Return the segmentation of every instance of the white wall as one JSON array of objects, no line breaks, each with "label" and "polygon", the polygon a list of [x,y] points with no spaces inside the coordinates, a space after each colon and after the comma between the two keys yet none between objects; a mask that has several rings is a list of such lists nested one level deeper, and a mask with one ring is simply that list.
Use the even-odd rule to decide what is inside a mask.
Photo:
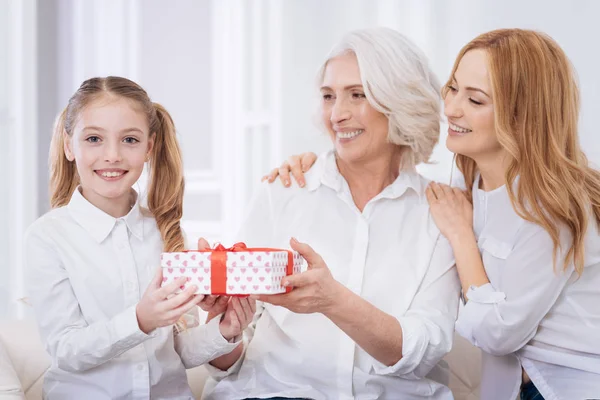
[{"label": "white wall", "polygon": [[187,168],[196,170],[210,169],[213,155],[211,151],[211,90],[210,35],[211,27],[209,1],[182,0],[169,7],[164,7],[164,2],[160,0],[145,1],[141,8],[140,25],[140,60],[138,70],[138,82],[152,95],[154,100],[165,104],[176,122],[180,135]]},{"label": "white wall", "polygon": [[34,221],[37,216],[37,139],[35,131],[37,116],[36,89],[36,42],[35,31],[36,3],[32,0],[1,0],[0,5],[0,139],[0,188],[2,186],[0,206],[0,315],[20,316],[24,306],[16,300],[24,295],[23,289],[24,283],[22,271],[23,259],[22,245],[24,233],[28,225]]},{"label": "white wall", "polygon": [[186,172],[187,186],[184,201],[184,212],[187,220],[202,220],[211,225],[211,229],[222,220],[222,193],[218,185],[213,184],[221,177],[214,176],[213,171],[218,170],[218,155],[213,150],[214,135],[212,119],[212,93],[213,89],[211,55],[211,3],[206,0],[182,0],[166,8],[161,0],[145,1],[140,9],[140,21],[138,81],[149,93],[155,101],[163,104],[175,120],[183,153]]},{"label": "white wall", "polygon": [[[0,146],[0,184],[2,189],[0,191],[0,274],[8,268],[8,260],[7,258],[9,242],[8,238],[9,232],[9,220],[8,195],[9,189],[7,185],[9,178],[8,146]],[[0,140],[5,141],[7,136],[9,112],[8,105],[9,100],[8,89],[8,64],[0,61]],[[9,52],[8,47],[8,8],[7,0],[0,0],[0,60],[7,60]],[[0,279],[0,316],[7,314],[9,279]]]}]

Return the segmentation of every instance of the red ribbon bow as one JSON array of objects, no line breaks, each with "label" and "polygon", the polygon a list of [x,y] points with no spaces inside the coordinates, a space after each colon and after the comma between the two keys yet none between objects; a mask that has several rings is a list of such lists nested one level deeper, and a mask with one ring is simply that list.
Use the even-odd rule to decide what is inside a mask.
[{"label": "red ribbon bow", "polygon": [[[227,290],[227,269],[226,265],[227,257],[227,252],[265,252],[286,251],[288,254],[288,260],[286,270],[286,274],[289,275],[293,274],[293,254],[291,250],[272,248],[248,248],[245,243],[239,242],[228,248],[219,243],[210,250],[188,250],[188,252],[211,252],[210,261],[211,259],[211,294],[216,295],[228,295]],[[289,292],[292,288],[287,288],[285,292]]]}]

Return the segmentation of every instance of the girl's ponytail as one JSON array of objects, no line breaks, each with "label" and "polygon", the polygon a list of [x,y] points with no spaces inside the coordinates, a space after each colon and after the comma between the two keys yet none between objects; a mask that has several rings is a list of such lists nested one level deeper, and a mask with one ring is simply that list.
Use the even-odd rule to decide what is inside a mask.
[{"label": "girl's ponytail", "polygon": [[57,118],[55,122],[53,134],[51,142],[49,162],[50,172],[50,203],[52,208],[62,207],[68,204],[75,189],[79,183],[79,179],[74,161],[69,161],[66,157],[64,150],[66,133],[65,128],[65,124],[67,113],[66,107]]},{"label": "girl's ponytail", "polygon": [[177,140],[175,127],[172,118],[163,106],[157,103],[153,103],[156,114],[156,121],[151,128],[151,132],[155,134],[154,146],[150,160],[150,182],[148,192],[148,206],[158,225],[164,244],[164,250],[169,252],[180,251],[184,249],[184,240],[180,224],[183,213],[184,182],[181,151]]}]

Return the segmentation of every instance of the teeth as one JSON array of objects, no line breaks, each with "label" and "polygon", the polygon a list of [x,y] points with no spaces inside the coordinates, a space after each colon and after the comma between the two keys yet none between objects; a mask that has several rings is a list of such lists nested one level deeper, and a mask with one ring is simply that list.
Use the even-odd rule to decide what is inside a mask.
[{"label": "teeth", "polygon": [[451,123],[449,124],[451,129],[457,132],[464,133],[468,133],[472,131],[473,130],[466,129],[458,126]]},{"label": "teeth", "polygon": [[121,173],[123,172],[103,172],[102,175],[104,177],[117,177],[123,174]]},{"label": "teeth", "polygon": [[337,132],[337,137],[343,139],[349,139],[355,137],[360,134],[363,133],[364,130],[360,129],[352,132]]}]

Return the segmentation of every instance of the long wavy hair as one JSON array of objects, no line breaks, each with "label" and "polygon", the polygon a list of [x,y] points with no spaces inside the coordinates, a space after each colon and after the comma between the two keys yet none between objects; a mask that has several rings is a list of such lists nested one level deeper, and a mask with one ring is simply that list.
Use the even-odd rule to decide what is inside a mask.
[{"label": "long wavy hair", "polygon": [[175,127],[171,117],[164,107],[157,103],[153,103],[144,89],[134,82],[125,78],[111,76],[103,78],[93,78],[85,81],[70,99],[68,105],[58,117],[54,127],[50,155],[50,200],[52,208],[64,206],[68,204],[74,191],[79,183],[75,162],[68,160],[64,152],[65,134],[71,136],[76,122],[81,111],[99,97],[108,95],[125,98],[135,103],[146,116],[150,134],[155,135],[154,144],[149,161],[150,178],[148,193],[148,209],[155,219],[163,240],[164,251],[180,251],[184,249],[184,240],[180,224],[183,213],[184,178],[181,151],[177,140]]},{"label": "long wavy hair", "polygon": [[[529,30],[513,29],[501,29],[482,34],[463,47],[457,57],[450,78],[454,75],[463,56],[470,50],[481,49],[487,53],[489,71],[492,88],[497,139],[508,154],[510,164],[505,172],[505,183],[512,205],[519,216],[542,227],[549,233],[554,245],[554,267],[563,244],[560,241],[560,228],[565,226],[571,234],[571,243],[564,260],[563,271],[572,263],[580,276],[584,267],[584,241],[591,215],[600,230],[600,172],[592,168],[580,147],[578,135],[579,91],[574,70],[565,53],[554,40],[545,34]],[[474,160],[463,155],[456,155],[456,164],[464,176],[469,196],[478,167]],[[442,94],[445,98],[451,83],[451,78],[443,88]],[[513,185],[517,177],[516,191]]]}]

